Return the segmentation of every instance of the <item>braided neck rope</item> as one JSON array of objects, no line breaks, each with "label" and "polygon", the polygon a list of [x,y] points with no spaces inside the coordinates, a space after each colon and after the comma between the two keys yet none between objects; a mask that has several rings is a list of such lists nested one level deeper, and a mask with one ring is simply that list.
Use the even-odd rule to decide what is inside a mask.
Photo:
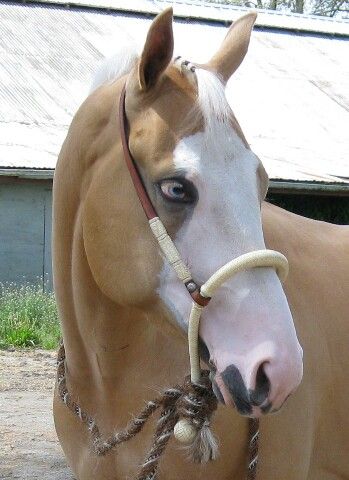
[{"label": "braided neck rope", "polygon": [[[157,422],[152,444],[135,480],[156,480],[159,462],[173,434],[174,428],[180,418],[190,420],[198,432],[209,432],[209,425],[212,415],[217,408],[217,400],[212,390],[211,382],[209,378],[209,371],[204,370],[199,383],[193,384],[188,376],[183,385],[167,389],[156,399],[147,402],[145,406],[137,416],[132,418],[123,430],[116,432],[106,439],[102,438],[99,427],[94,420],[73,398],[69,392],[66,384],[65,349],[62,341],[58,352],[57,363],[57,383],[59,396],[68,409],[85,425],[90,433],[92,451],[99,456],[103,456],[119,445],[130,440],[142,430],[145,424],[155,411],[161,408],[161,412]],[[255,480],[256,476],[258,453],[258,420],[249,419],[249,434],[247,480]],[[217,452],[217,445],[210,448],[207,442],[201,442],[199,433],[189,452],[193,460],[198,463],[204,463],[215,459]],[[210,440],[215,445],[215,438]]]}]

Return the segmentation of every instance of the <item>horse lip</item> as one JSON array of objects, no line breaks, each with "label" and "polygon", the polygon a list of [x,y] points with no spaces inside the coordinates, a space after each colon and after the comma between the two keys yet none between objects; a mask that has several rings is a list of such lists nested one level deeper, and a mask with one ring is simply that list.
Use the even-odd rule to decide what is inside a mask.
[{"label": "horse lip", "polygon": [[207,346],[200,336],[199,337],[199,355],[200,357],[203,361],[210,369],[212,372],[212,368],[210,367],[214,367],[215,368],[210,361],[210,354]]},{"label": "horse lip", "polygon": [[221,392],[214,378],[215,376],[215,371],[211,370],[209,376],[212,386],[213,393],[214,393],[217,399],[221,404],[225,405],[225,401]]}]

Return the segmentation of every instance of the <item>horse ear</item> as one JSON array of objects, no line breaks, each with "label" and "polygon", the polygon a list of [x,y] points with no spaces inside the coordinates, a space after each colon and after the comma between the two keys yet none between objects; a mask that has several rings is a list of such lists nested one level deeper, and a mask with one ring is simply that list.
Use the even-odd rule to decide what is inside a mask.
[{"label": "horse ear", "polygon": [[154,20],[149,30],[141,57],[138,72],[140,86],[142,90],[146,90],[155,85],[160,76],[172,59],[174,44],[172,27],[173,9],[170,7],[161,12]]},{"label": "horse ear", "polygon": [[208,68],[214,70],[222,79],[226,83],[242,62],[247,52],[250,40],[251,32],[257,16],[256,12],[252,12],[245,15],[234,22],[229,29],[227,34],[221,46],[218,51],[207,64]]}]

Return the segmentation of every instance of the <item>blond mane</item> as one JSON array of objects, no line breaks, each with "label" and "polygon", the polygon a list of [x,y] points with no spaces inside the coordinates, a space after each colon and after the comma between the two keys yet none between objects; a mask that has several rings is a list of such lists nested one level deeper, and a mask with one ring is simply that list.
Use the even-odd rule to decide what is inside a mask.
[{"label": "blond mane", "polygon": [[119,45],[118,51],[111,57],[103,59],[98,66],[92,80],[89,92],[90,94],[99,87],[105,84],[109,84],[126,74],[129,73],[136,63],[139,57],[139,49],[134,42],[130,42],[124,45]]}]

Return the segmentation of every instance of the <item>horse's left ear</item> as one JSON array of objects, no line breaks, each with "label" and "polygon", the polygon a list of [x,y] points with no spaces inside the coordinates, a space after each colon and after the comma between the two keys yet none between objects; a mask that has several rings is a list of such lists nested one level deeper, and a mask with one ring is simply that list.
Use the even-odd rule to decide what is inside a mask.
[{"label": "horse's left ear", "polygon": [[231,26],[221,46],[218,51],[207,64],[207,68],[214,70],[220,77],[226,83],[242,62],[247,52],[250,40],[251,32],[257,16],[256,12],[251,12],[235,21]]},{"label": "horse's left ear", "polygon": [[138,72],[140,86],[142,90],[146,90],[155,85],[160,76],[172,59],[174,44],[172,26],[173,11],[171,7],[161,12],[154,20],[149,30],[141,57]]}]

